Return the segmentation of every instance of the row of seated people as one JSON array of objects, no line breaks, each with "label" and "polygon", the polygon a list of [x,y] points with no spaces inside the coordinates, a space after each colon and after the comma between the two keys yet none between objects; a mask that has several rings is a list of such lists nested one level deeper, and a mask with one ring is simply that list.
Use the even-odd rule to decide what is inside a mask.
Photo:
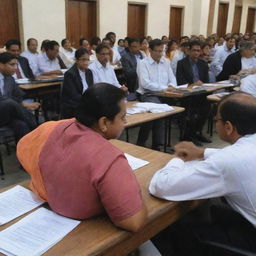
[{"label": "row of seated people", "polygon": [[[129,231],[138,232],[147,222],[147,207],[143,201],[139,184],[123,153],[107,140],[119,137],[126,123],[125,92],[112,85],[103,83],[89,87],[81,97],[75,119],[62,120],[53,122],[46,122],[20,140],[17,147],[17,156],[25,170],[31,175],[30,187],[40,198],[48,203],[51,209],[62,216],[82,220],[94,217],[106,213],[115,226]],[[248,94],[239,92],[226,96],[219,104],[216,119],[216,128],[221,139],[232,144],[222,149],[205,149],[188,142],[182,142],[175,147],[177,153],[166,165],[155,173],[149,185],[149,193],[156,197],[171,201],[184,201],[188,200],[212,198],[224,196],[227,200],[229,207],[225,206],[211,207],[210,215],[213,219],[209,222],[204,222],[196,218],[191,219],[183,224],[177,224],[158,236],[155,242],[163,255],[173,255],[227,255],[226,252],[215,251],[210,247],[205,246],[206,242],[213,244],[219,244],[230,248],[234,246],[246,251],[256,252],[255,243],[256,231],[255,196],[256,122],[256,99]],[[184,163],[192,160],[202,160],[189,165]]]},{"label": "row of seated people", "polygon": [[[160,40],[151,40],[149,50],[151,56],[144,57],[140,50],[140,44],[138,39],[130,39],[128,42],[128,48],[122,55],[121,61],[123,65],[125,75],[126,73],[128,89],[132,86],[137,88],[140,96],[140,100],[145,101],[153,100],[158,103],[160,99],[149,92],[162,90],[169,85],[175,86],[187,83],[191,86],[198,85],[209,81],[206,62],[200,59],[201,46],[197,40],[189,44],[189,49],[187,52],[187,56],[178,62],[176,78],[174,76],[167,59],[163,57],[164,43]],[[73,67],[68,70],[64,78],[62,98],[61,100],[62,118],[68,118],[74,116],[74,112],[77,106],[78,99],[86,89],[94,83],[103,82],[107,82],[123,89],[127,90],[126,86],[121,86],[117,80],[112,66],[109,65],[112,51],[110,47],[105,43],[96,47],[96,60],[91,63],[88,71],[88,66],[90,58],[90,53],[85,47],[81,48],[77,51],[76,62]],[[204,142],[210,141],[202,135],[202,128],[207,118],[209,111],[209,105],[205,97],[200,97],[196,100],[183,102],[183,105],[189,110],[190,122],[186,133],[184,139],[191,140],[199,144],[198,139]],[[45,44],[45,56],[51,56],[53,61],[48,61],[45,69],[47,75],[62,72],[53,64],[58,62],[58,43],[54,41],[50,41]],[[154,132],[159,136],[152,136],[157,139],[153,143],[153,148],[158,148],[163,142],[163,124],[155,122],[154,126]],[[25,58],[19,57],[20,49],[20,45],[17,45],[13,40],[7,44],[7,50],[12,53],[18,58],[18,67],[20,66],[19,59],[23,59],[22,63],[26,63]],[[138,141],[138,145],[145,145],[150,128],[145,126],[141,130]],[[239,52],[252,55],[254,44],[251,42],[244,42],[245,48],[238,51]],[[254,65],[254,57],[249,56],[246,58],[252,62],[250,64]],[[159,70],[157,74],[154,68],[154,64]],[[246,57],[241,57],[241,64],[243,61]],[[147,65],[147,61],[152,62]],[[151,83],[155,83],[152,88]]]}]

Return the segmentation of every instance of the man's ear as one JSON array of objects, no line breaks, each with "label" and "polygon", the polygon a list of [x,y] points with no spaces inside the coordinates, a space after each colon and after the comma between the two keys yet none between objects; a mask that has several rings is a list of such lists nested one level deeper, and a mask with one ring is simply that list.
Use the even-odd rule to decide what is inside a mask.
[{"label": "man's ear", "polygon": [[234,125],[229,121],[226,121],[224,125],[225,129],[227,135],[230,136],[236,129]]},{"label": "man's ear", "polygon": [[101,132],[104,133],[107,131],[108,127],[108,121],[107,117],[104,116],[102,117],[98,120],[98,126]]}]

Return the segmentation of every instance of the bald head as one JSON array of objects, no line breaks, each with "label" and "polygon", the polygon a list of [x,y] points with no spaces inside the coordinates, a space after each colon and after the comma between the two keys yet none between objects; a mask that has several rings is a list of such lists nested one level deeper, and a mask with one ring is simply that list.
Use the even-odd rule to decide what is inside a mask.
[{"label": "bald head", "polygon": [[249,94],[242,92],[235,92],[223,98],[220,102],[218,106],[218,111],[223,122],[229,121],[236,129],[238,134],[242,136],[249,134],[253,134],[256,133],[256,99]]}]

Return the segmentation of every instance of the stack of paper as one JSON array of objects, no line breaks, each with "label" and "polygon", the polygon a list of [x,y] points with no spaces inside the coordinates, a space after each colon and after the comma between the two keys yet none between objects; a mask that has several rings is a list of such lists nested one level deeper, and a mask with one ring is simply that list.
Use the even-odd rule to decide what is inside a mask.
[{"label": "stack of paper", "polygon": [[39,206],[44,203],[44,202],[38,199],[34,193],[27,189],[21,186],[18,185],[13,188],[1,193],[0,196],[0,225],[2,225],[12,220],[33,209]]},{"label": "stack of paper", "polygon": [[148,164],[149,164],[149,162],[135,157],[130,155],[126,153],[123,155],[125,155],[129,164],[133,171],[142,167]]},{"label": "stack of paper", "polygon": [[0,233],[0,252],[1,252],[8,256],[37,256],[41,255],[51,247],[61,240],[61,239],[75,228],[81,221],[78,221],[67,218],[60,216],[53,212],[44,208],[40,208],[13,225],[1,232]]}]

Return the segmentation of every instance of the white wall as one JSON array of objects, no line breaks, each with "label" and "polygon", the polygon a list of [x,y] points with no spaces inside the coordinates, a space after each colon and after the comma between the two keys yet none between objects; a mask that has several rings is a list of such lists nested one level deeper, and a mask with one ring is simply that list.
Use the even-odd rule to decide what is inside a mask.
[{"label": "white wall", "polygon": [[38,39],[39,43],[45,39],[55,40],[59,42],[66,36],[66,28],[65,5],[65,0],[45,0],[41,1],[37,0],[21,0],[20,18],[23,32],[23,36],[24,42],[31,37]]}]

